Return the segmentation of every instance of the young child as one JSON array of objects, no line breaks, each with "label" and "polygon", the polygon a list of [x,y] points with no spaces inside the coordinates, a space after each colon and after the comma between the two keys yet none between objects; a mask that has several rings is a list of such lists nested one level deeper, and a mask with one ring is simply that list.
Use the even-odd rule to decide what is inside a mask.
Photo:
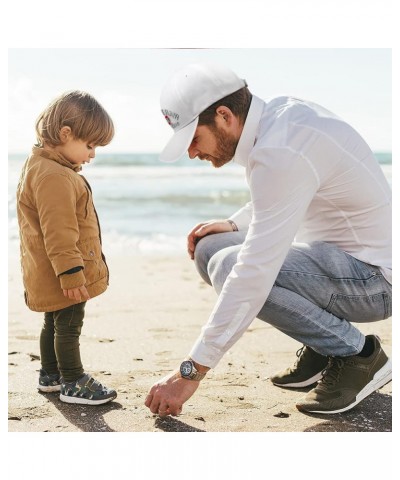
[{"label": "young child", "polygon": [[101,105],[90,94],[80,91],[71,91],[63,94],[54,100],[39,116],[36,123],[37,143],[23,167],[17,190],[17,208],[20,236],[21,262],[26,304],[33,311],[44,312],[44,321],[40,336],[40,348],[41,366],[38,389],[43,392],[60,391],[60,398],[63,402],[95,405],[108,402],[117,397],[117,392],[104,386],[83,370],[80,354],[79,343],[86,301],[104,292],[108,285],[109,271],[102,252],[99,220],[93,204],[91,189],[85,178],[79,174],[83,164],[88,163],[94,158],[96,147],[108,145],[114,136],[113,122]]}]

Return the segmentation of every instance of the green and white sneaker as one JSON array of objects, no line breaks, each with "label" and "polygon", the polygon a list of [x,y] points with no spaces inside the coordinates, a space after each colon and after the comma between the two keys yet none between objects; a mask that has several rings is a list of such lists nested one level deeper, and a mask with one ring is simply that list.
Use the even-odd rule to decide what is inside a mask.
[{"label": "green and white sneaker", "polygon": [[302,388],[312,385],[322,378],[322,371],[328,366],[328,357],[319,354],[309,347],[308,346],[304,346],[296,352],[298,358],[294,365],[270,377],[270,379],[274,385],[283,387],[296,388]]},{"label": "green and white sneaker", "polygon": [[374,345],[374,352],[368,357],[355,356],[345,357],[329,357],[329,363],[316,387],[312,390],[296,404],[297,409],[304,412],[327,414],[340,413],[351,409],[369,395],[389,382],[392,378],[392,370],[391,361],[382,349],[378,337],[371,335]]},{"label": "green and white sneaker", "polygon": [[63,382],[61,386],[60,396],[60,400],[67,403],[94,405],[103,404],[113,400],[118,396],[115,390],[107,388],[88,374],[85,374],[75,382]]},{"label": "green and white sneaker", "polygon": [[47,393],[60,391],[61,387],[62,379],[59,374],[48,374],[44,369],[40,369],[39,375],[39,379],[37,388],[39,391]]}]

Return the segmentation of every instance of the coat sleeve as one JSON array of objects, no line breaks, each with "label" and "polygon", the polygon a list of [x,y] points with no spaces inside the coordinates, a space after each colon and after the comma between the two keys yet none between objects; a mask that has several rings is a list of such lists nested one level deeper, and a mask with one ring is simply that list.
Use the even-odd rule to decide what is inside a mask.
[{"label": "coat sleeve", "polygon": [[[44,240],[46,252],[49,259],[57,276],[70,269],[79,266],[84,267],[84,263],[80,252],[77,246],[79,238],[79,228],[76,207],[78,199],[78,193],[75,187],[71,181],[66,175],[58,174],[50,174],[43,179],[39,184],[35,195],[40,224]],[[83,285],[86,281],[82,270],[72,275],[60,277],[61,281],[67,282],[68,286],[62,286],[62,288],[73,288]]]}]

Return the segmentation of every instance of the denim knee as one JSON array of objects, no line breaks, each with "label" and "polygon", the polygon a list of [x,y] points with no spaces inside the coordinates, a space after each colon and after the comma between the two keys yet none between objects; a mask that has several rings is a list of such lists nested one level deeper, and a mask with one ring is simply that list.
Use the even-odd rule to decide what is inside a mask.
[{"label": "denim knee", "polygon": [[211,236],[207,236],[200,239],[196,245],[195,251],[194,258],[195,265],[198,272],[204,281],[210,285],[212,285],[210,278],[208,274],[208,264],[210,259],[212,255],[212,249],[210,248],[212,241]]},{"label": "denim knee", "polygon": [[209,235],[200,239],[196,246],[195,253],[195,261],[196,267],[203,280],[212,285],[208,271],[208,266],[211,258],[219,252],[223,250],[227,253],[229,252],[225,249],[232,248],[239,252],[241,246],[245,239],[246,232],[234,231],[236,232],[227,232],[212,234]]},{"label": "denim knee", "polygon": [[234,247],[229,247],[222,250],[213,255],[208,264],[208,274],[214,288],[218,295],[221,291],[225,282],[237,260],[238,250]]}]

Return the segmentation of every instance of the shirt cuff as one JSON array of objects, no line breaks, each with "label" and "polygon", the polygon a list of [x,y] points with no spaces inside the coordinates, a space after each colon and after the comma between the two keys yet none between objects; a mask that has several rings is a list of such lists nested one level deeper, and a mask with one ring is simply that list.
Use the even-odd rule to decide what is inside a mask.
[{"label": "shirt cuff", "polygon": [[192,360],[201,365],[211,368],[215,368],[223,356],[225,352],[215,347],[203,343],[201,338],[199,338],[193,347],[189,355]]},{"label": "shirt cuff", "polygon": [[81,271],[71,274],[66,275],[62,275],[59,277],[62,289],[68,289],[77,288],[82,286],[86,284],[86,280],[82,269]]}]

